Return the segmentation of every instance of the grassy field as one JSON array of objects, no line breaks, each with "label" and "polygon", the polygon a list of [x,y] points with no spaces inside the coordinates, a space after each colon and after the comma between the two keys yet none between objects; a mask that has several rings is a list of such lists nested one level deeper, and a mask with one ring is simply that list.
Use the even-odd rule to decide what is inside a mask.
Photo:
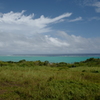
[{"label": "grassy field", "polygon": [[[100,59],[91,59],[86,61],[78,63],[70,64],[61,63],[57,64],[50,64],[47,62],[44,63],[39,61],[32,63],[33,62],[22,61],[18,62],[20,63],[10,62],[0,62],[0,100],[100,100],[100,67],[99,62],[100,64]],[[92,63],[92,67],[91,65]]]}]

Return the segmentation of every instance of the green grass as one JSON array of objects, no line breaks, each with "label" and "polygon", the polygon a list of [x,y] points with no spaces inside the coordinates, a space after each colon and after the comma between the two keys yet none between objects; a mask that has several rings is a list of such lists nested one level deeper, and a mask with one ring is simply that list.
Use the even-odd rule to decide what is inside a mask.
[{"label": "green grass", "polygon": [[9,64],[0,67],[0,100],[100,100],[100,67],[98,66],[88,67],[88,65],[84,66],[80,66],[72,68],[72,67],[65,66],[61,67],[42,66],[36,65],[32,66],[28,66],[24,64],[24,68],[21,64],[17,64],[13,63],[13,65]]}]

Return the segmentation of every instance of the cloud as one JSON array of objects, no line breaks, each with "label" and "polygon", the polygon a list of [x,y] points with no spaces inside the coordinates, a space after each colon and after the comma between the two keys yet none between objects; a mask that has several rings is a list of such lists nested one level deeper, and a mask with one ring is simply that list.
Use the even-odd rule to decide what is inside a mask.
[{"label": "cloud", "polygon": [[100,20],[100,17],[93,17],[88,19],[89,21],[96,20],[98,20],[96,21]]},{"label": "cloud", "polygon": [[35,19],[34,16],[34,14],[28,15],[29,16],[24,15],[24,13],[25,11],[14,13],[12,10],[11,12],[3,14],[1,12],[0,17],[0,30],[10,32],[10,31],[14,33],[16,32],[17,34],[20,30],[21,34],[23,29],[24,34],[27,33],[25,34],[29,34],[29,32],[33,34],[36,33],[42,33],[51,31],[52,30],[48,27],[48,23],[49,24],[60,22],[64,19],[62,18],[69,17],[73,14],[71,13],[66,13],[57,17],[53,18],[44,17],[44,15],[41,15],[40,18]]},{"label": "cloud", "polygon": [[100,13],[100,2],[96,2],[93,4],[91,5],[94,6],[97,13]]},{"label": "cloud", "polygon": [[99,0],[75,0],[76,3],[81,6],[87,6],[91,5]]},{"label": "cloud", "polygon": [[94,3],[98,1],[99,0],[83,0],[84,5],[88,5],[86,6],[91,5]]},{"label": "cloud", "polygon": [[98,0],[76,0],[76,4],[77,3],[82,6],[87,6],[94,7],[96,12],[99,13],[100,13],[100,1]]},{"label": "cloud", "polygon": [[19,54],[19,53],[23,54],[27,54],[42,53],[99,53],[100,49],[100,38],[93,38],[95,39],[88,38],[84,38],[80,36],[70,35],[65,32],[61,31],[57,31],[59,32],[56,32],[55,37],[53,37],[49,35],[36,34],[32,37],[26,37],[26,36],[22,34],[18,34],[8,33],[9,34],[4,33],[0,33],[0,52],[7,53]]},{"label": "cloud", "polygon": [[100,7],[100,2],[95,2],[93,5],[93,6]]},{"label": "cloud", "polygon": [[70,22],[74,22],[83,20],[82,19],[82,17],[78,17],[78,18],[70,20],[68,21]]},{"label": "cloud", "polygon": [[59,35],[62,37],[63,41],[67,41],[65,42],[69,44],[68,46],[64,48],[66,52],[71,53],[85,53],[83,52],[87,53],[85,52],[92,53],[90,52],[94,53],[99,52],[100,48],[99,44],[100,46],[100,43],[99,39],[100,39],[100,38],[88,38],[84,38],[80,36],[70,35],[62,31],[61,32],[60,30]]},{"label": "cloud", "polygon": [[85,3],[86,6],[90,6],[95,7],[95,11],[98,13],[100,13],[100,1],[98,0],[84,0],[88,2]]},{"label": "cloud", "polygon": [[[39,18],[35,18],[35,16],[34,14],[26,15],[24,13],[25,11],[13,13],[12,11],[8,13],[1,13],[0,16],[0,53],[9,54],[25,54],[44,53],[81,53],[90,52],[88,53],[95,52],[99,52],[100,50],[100,40],[99,38],[94,39],[84,38],[80,36],[70,35],[65,32],[61,31],[53,30],[52,27],[49,26],[49,24],[55,24],[62,22],[64,18],[69,17],[73,14],[71,13],[66,13],[61,15],[54,18],[44,17],[44,15],[40,16]],[[73,20],[76,21],[77,21],[82,18],[80,17],[75,19]],[[50,34],[51,33],[53,34]]]}]

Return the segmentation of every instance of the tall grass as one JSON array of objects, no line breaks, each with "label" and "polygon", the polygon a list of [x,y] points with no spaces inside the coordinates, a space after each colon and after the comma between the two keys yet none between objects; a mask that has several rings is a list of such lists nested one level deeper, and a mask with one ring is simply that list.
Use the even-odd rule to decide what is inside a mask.
[{"label": "tall grass", "polygon": [[85,67],[87,66],[79,67],[69,67],[65,66],[61,67],[40,66],[39,65],[31,66],[24,65],[24,67],[19,65],[20,64],[13,64],[13,66],[10,64],[0,67],[0,100],[100,100],[100,67]]}]

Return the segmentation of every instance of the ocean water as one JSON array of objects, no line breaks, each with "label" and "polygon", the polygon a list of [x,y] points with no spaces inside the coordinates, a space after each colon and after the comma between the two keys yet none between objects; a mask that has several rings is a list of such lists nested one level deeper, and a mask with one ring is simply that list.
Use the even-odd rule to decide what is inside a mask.
[{"label": "ocean water", "polygon": [[52,63],[55,62],[55,63],[60,62],[72,63],[77,62],[83,61],[90,58],[100,58],[100,54],[22,54],[18,55],[8,55],[2,56],[4,55],[0,56],[0,61],[15,61],[15,62],[25,59],[27,61],[38,61],[36,60],[44,61],[48,61]]}]

